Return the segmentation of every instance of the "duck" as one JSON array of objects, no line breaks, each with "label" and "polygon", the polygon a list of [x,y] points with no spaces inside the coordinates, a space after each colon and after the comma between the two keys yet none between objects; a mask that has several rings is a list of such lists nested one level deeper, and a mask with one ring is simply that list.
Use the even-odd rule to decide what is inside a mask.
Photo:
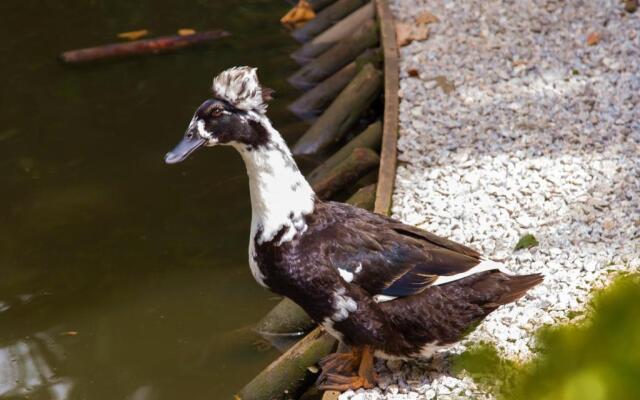
[{"label": "duck", "polygon": [[319,361],[322,369],[318,383],[321,389],[343,390],[375,387],[377,380],[374,358],[407,360],[432,357],[435,353],[460,341],[489,314],[501,306],[514,302],[543,280],[542,274],[515,275],[505,271],[503,265],[485,258],[476,250],[392,218],[339,202],[320,200],[300,171],[286,143],[265,113],[274,92],[259,83],[256,67],[231,67],[214,77],[210,96],[196,110],[181,141],[165,156],[165,163],[174,164],[183,161],[200,148],[224,145],[234,147],[243,159],[248,176],[252,213],[249,244],[249,264],[251,272],[258,284],[297,303],[322,327],[351,350],[332,354]]}]

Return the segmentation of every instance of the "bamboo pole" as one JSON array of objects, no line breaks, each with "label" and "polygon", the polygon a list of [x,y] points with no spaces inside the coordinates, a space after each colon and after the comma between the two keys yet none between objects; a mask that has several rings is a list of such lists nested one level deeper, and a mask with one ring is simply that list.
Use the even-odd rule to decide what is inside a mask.
[{"label": "bamboo pole", "polygon": [[309,89],[330,76],[357,58],[366,49],[377,45],[379,41],[377,24],[373,21],[369,21],[362,26],[350,36],[346,39],[336,44],[317,58],[300,69],[290,77],[288,78],[288,82],[293,86],[299,89]]},{"label": "bamboo pole", "polygon": [[374,4],[370,2],[364,5],[339,22],[304,45],[290,56],[300,64],[304,65],[325,51],[338,42],[354,33],[357,29],[368,21],[373,19],[375,15]]},{"label": "bamboo pole", "polygon": [[327,29],[367,2],[366,0],[337,0],[336,2],[328,6],[318,13],[315,18],[307,22],[301,27],[292,31],[292,36],[297,40],[301,42],[306,42]]},{"label": "bamboo pole", "polygon": [[301,156],[313,157],[326,152],[342,140],[344,136],[362,114],[378,96],[382,88],[382,73],[371,64],[367,64],[333,102],[325,112],[294,145],[292,150],[294,155]]},{"label": "bamboo pole", "polygon": [[274,400],[294,398],[304,390],[305,384],[315,375],[312,370],[319,360],[333,351],[336,345],[336,340],[320,328],[316,328],[261,372],[236,395],[236,400]]},{"label": "bamboo pole", "polygon": [[187,47],[203,44],[230,35],[227,31],[220,30],[200,32],[186,36],[176,35],[166,36],[155,38],[124,43],[119,43],[74,50],[65,52],[60,55],[60,59],[65,63],[73,64],[107,59],[147,54],[156,54],[174,51]]}]

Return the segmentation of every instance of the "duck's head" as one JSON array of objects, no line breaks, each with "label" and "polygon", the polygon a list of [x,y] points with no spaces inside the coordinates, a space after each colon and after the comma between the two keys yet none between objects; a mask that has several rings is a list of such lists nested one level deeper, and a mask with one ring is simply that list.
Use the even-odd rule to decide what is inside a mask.
[{"label": "duck's head", "polygon": [[257,79],[256,68],[244,67],[234,67],[224,71],[214,78],[212,88],[212,97],[201,104],[196,111],[187,129],[181,142],[165,156],[165,162],[169,164],[177,163],[184,160],[197,149],[203,146],[230,145],[250,150],[266,144],[269,140],[269,132],[261,123],[267,108],[267,101],[271,99],[272,90],[262,87]]}]

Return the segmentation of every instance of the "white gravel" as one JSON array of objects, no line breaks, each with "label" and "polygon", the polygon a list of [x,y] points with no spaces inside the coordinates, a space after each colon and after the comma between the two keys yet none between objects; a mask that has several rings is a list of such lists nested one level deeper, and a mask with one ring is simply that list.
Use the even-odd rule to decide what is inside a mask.
[{"label": "white gravel", "polygon": [[[615,0],[563,1],[518,1],[470,0],[456,3],[443,0],[392,0],[397,20],[410,21],[423,10],[435,14],[441,21],[431,25],[430,39],[401,48],[401,92],[399,159],[393,209],[394,217],[476,248],[493,259],[503,261],[511,271],[522,274],[542,271],[547,279],[516,304],[499,308],[463,343],[451,351],[460,352],[467,342],[485,341],[493,343],[508,357],[525,360],[532,355],[533,333],[543,325],[565,322],[574,311],[582,311],[592,289],[606,284],[614,271],[640,269],[640,11],[630,15],[623,11],[623,2]],[[377,364],[382,378],[381,389],[343,393],[342,400],[492,398],[491,394],[481,392],[469,377],[449,375],[445,353],[431,363]],[[526,233],[532,233],[541,243],[531,250],[513,251],[514,244]],[[602,39],[594,46],[587,45],[587,36],[597,31]],[[442,90],[443,77],[456,88],[448,94]],[[416,69],[419,77],[409,77],[410,69]]]}]

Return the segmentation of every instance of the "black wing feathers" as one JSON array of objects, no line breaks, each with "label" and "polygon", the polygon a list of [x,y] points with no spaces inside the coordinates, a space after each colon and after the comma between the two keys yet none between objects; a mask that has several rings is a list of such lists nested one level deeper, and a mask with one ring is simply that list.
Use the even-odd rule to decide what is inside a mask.
[{"label": "black wing feathers", "polygon": [[326,256],[334,267],[343,269],[355,275],[352,282],[373,295],[378,294],[399,297],[404,297],[419,293],[429,286],[440,276],[454,275],[465,272],[479,263],[480,254],[475,250],[389,218],[341,203],[327,202],[317,204],[314,238],[324,241],[322,245]]}]

